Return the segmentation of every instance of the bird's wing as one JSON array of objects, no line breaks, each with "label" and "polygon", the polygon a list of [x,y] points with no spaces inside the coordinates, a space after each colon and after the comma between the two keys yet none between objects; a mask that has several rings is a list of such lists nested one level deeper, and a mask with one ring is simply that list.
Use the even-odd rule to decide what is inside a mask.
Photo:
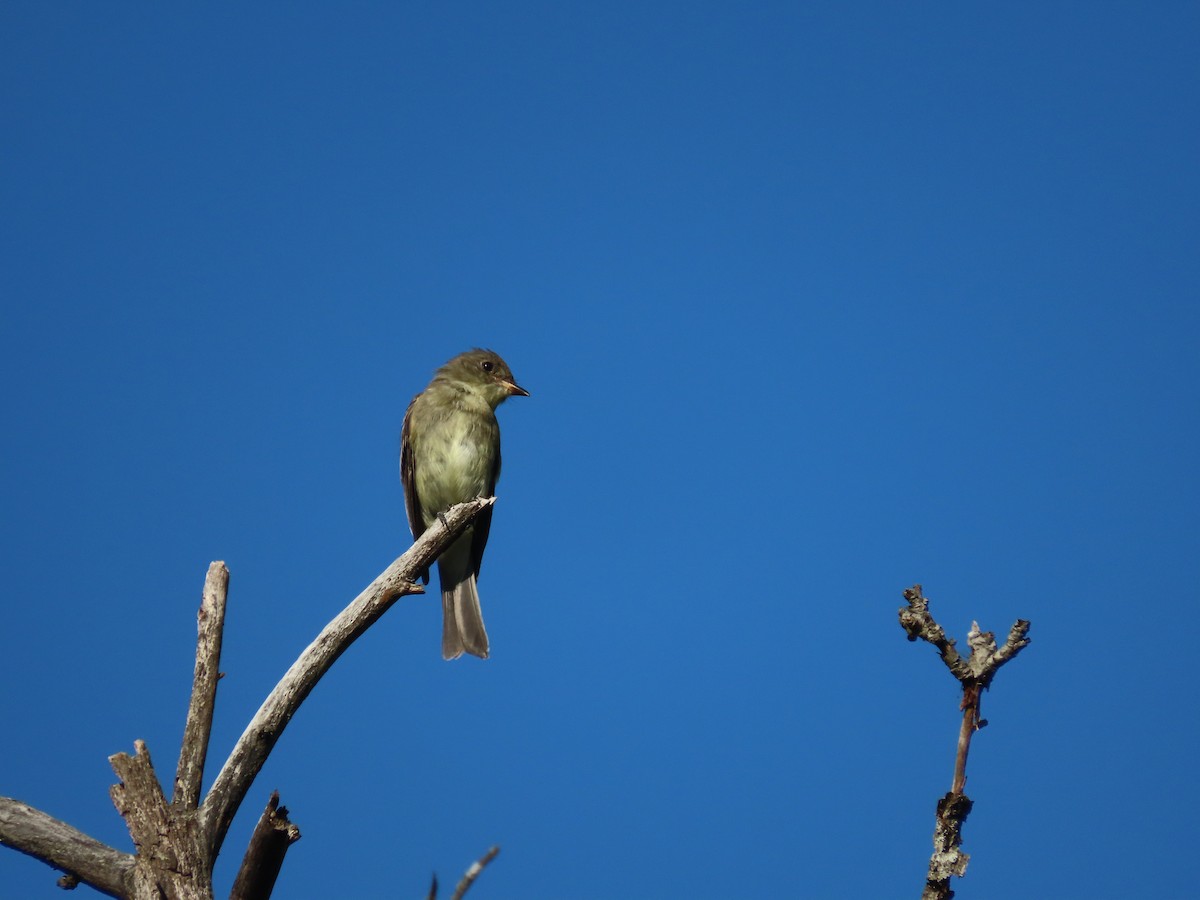
[{"label": "bird's wing", "polygon": [[[473,530],[471,550],[471,556],[474,572],[478,579],[484,551],[489,534],[493,511],[493,507],[489,506],[478,514],[473,523]],[[498,431],[495,446],[494,463],[488,481],[485,496],[495,496],[495,487],[499,477],[501,465],[501,457]]]},{"label": "bird's wing", "polygon": [[[415,459],[410,436],[410,430],[413,407],[416,401],[415,397],[406,411],[401,434],[400,474],[405,500],[407,517],[415,540],[425,531],[424,517],[416,487]],[[429,584],[429,574],[427,569],[421,573],[422,583]]]}]

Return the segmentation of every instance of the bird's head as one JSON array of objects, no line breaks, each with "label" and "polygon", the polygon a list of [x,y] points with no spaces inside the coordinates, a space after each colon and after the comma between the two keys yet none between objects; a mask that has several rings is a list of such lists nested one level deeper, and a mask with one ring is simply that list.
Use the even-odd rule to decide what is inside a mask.
[{"label": "bird's head", "polygon": [[493,409],[510,396],[529,396],[529,392],[517,385],[510,369],[501,357],[491,350],[473,349],[455,357],[439,370],[438,376],[459,384],[482,395]]}]

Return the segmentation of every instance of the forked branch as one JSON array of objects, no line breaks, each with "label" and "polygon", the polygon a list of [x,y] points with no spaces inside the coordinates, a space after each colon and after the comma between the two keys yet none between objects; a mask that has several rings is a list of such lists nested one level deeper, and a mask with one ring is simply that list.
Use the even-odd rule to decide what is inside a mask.
[{"label": "forked branch", "polygon": [[1028,634],[1030,622],[1017,619],[1003,645],[998,647],[993,633],[980,631],[978,623],[973,623],[967,639],[972,653],[964,658],[929,611],[929,603],[919,584],[904,591],[907,607],[899,609],[899,620],[910,641],[921,639],[933,645],[950,671],[962,685],[963,697],[960,707],[962,712],[951,791],[938,801],[933,850],[922,900],[948,900],[955,895],[950,886],[950,877],[964,875],[970,856],[961,850],[961,832],[963,824],[972,807],[972,801],[965,795],[966,767],[972,736],[987,723],[980,715],[981,697],[1000,667],[1012,659],[1029,643]]},{"label": "forked branch", "polygon": [[[229,574],[222,562],[210,565],[198,618],[198,636],[194,681],[172,800],[168,804],[144,741],[135,741],[135,754],[118,753],[109,759],[122,782],[112,789],[112,798],[128,827],[139,852],[132,855],[114,849],[20,801],[0,796],[0,842],[38,859],[66,873],[61,883],[70,888],[81,881],[110,896],[137,898],[211,898],[211,871],[231,822],[272,748],[305,698],[340,655],[403,595],[424,592],[416,579],[481,511],[496,502],[493,497],[478,499],[452,507],[319,633],[270,693],[238,741],[202,803],[198,804],[211,732]],[[265,819],[289,843],[299,835],[282,812],[269,807]]]}]

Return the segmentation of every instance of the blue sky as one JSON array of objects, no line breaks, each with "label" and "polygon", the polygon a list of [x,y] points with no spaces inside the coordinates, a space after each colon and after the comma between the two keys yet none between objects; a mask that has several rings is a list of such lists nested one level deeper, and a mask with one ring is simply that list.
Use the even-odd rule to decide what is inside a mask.
[{"label": "blue sky", "polygon": [[[1197,710],[1186,640],[1197,631],[1200,281],[1200,12],[1194,4],[375,3],[204,6],[8,3],[0,11],[0,303],[4,624],[0,634],[0,794],[15,796],[125,850],[129,837],[108,798],[109,756],[145,738],[161,774],[173,772],[192,672],[196,609],[208,561],[225,559],[233,575],[209,779],[267,692],[317,630],[409,544],[396,461],[402,412],[439,363],[472,345],[496,348],[533,396],[502,407],[505,468],[480,587],[494,657],[442,662],[436,599],[405,598],[337,664],[291,723],[233,826],[216,877],[226,894],[253,821],[275,788],[302,829],[278,884],[277,897],[420,897],[433,870],[449,885],[494,842],[503,848],[472,897],[915,897],[929,856],[934,801],[950,787],[958,689],[929,647],[908,644],[895,620],[904,587],[922,581],[940,622],[963,639],[972,619],[1003,634],[1017,617],[1032,619],[1032,646],[997,678],[970,761],[965,849],[974,857],[957,896],[1184,897],[1195,885]],[[13,852],[0,852],[0,898],[59,898],[53,872]]]}]

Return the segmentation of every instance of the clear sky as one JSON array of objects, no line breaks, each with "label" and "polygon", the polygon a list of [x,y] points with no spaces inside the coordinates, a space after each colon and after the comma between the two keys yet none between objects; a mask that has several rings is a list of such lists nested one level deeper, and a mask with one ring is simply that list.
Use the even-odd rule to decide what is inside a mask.
[{"label": "clear sky", "polygon": [[[276,788],[304,834],[285,863],[277,897],[421,897],[433,870],[449,885],[494,842],[503,850],[471,895],[483,898],[917,897],[938,797],[950,788],[958,689],[929,646],[908,644],[895,619],[903,588],[921,581],[942,624],[963,639],[973,619],[1003,634],[1018,617],[1032,620],[1032,646],[996,679],[971,756],[963,897],[1184,897],[1196,884],[1198,706],[1189,645],[1200,627],[1197,460],[1200,456],[1200,7],[1193,3],[491,3],[99,4],[14,2],[0,6],[0,229],[3,623],[0,627],[0,789],[125,850],[130,840],[108,797],[110,756],[145,738],[161,773],[173,773],[192,672],[196,609],[207,563],[223,558],[233,575],[209,779],[267,692],[316,632],[410,543],[396,464],[402,413],[439,364],[472,345],[497,349],[532,396],[501,407],[505,466],[480,588],[494,656],[443,663],[437,599],[406,598],[340,660],[292,722],[234,824],[216,875],[226,894],[254,820]],[[0,851],[0,899],[61,898],[48,867]]]}]

